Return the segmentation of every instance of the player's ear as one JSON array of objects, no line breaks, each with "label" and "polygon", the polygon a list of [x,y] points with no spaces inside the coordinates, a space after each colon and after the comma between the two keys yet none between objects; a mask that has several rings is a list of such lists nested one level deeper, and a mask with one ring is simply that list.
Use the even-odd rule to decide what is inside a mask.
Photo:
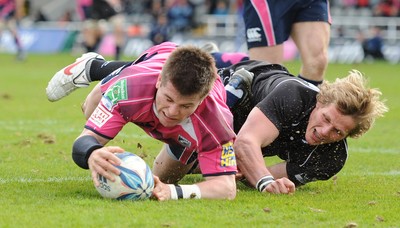
[{"label": "player's ear", "polygon": [[162,75],[161,77],[162,73],[161,72],[158,76],[156,84],[156,88],[159,89],[161,85],[161,83]]}]

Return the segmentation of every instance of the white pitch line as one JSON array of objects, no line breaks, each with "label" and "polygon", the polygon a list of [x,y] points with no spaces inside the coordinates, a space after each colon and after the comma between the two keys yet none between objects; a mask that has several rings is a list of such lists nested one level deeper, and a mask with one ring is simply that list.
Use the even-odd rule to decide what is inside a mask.
[{"label": "white pitch line", "polygon": [[[91,181],[91,177],[50,177],[48,178],[14,178],[8,179],[0,178],[0,184],[19,183],[52,183],[71,182],[71,181],[78,182],[86,182]],[[398,170],[390,170],[392,171],[382,172],[359,172],[343,173],[339,175],[352,176],[360,176],[364,175],[373,176],[400,176],[400,171]]]},{"label": "white pitch line", "polygon": [[365,175],[372,176],[400,176],[400,171],[398,170],[390,170],[392,171],[382,172],[372,172],[368,171],[364,172],[354,172],[344,173],[341,175],[350,176],[361,176]]},{"label": "white pitch line", "polygon": [[14,178],[8,179],[0,178],[0,184],[17,183],[57,183],[64,182],[75,181],[84,182],[89,181],[92,179],[89,177],[50,177],[48,178]]},{"label": "white pitch line", "polygon": [[382,147],[376,148],[359,148],[355,147],[353,148],[350,144],[349,149],[350,153],[354,152],[357,153],[357,152],[364,153],[374,153],[391,154],[400,154],[400,149],[392,148],[380,148]]}]

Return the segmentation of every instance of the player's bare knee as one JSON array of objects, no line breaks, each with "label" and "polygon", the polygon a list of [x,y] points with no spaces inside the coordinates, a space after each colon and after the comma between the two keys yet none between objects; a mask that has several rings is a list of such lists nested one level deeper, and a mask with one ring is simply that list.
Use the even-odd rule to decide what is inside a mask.
[{"label": "player's bare knee", "polygon": [[320,53],[316,53],[316,55],[314,55],[312,62],[312,67],[316,69],[317,72],[319,72],[323,73],[325,71],[326,67],[328,64],[328,54],[325,52],[318,52]]},{"label": "player's bare knee", "polygon": [[303,64],[301,74],[304,77],[313,80],[319,81],[323,80],[325,72],[328,62],[328,58],[327,54],[323,53],[317,53],[311,58],[307,59],[303,59]]}]

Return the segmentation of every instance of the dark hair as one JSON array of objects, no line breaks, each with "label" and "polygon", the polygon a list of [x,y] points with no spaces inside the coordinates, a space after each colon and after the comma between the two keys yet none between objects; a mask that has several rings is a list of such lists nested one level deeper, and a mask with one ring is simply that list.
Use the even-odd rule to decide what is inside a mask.
[{"label": "dark hair", "polygon": [[181,95],[188,96],[199,94],[202,98],[208,95],[217,77],[216,71],[215,62],[211,55],[194,46],[181,46],[172,52],[162,69],[162,75],[161,84],[165,85],[169,80],[172,84]]}]

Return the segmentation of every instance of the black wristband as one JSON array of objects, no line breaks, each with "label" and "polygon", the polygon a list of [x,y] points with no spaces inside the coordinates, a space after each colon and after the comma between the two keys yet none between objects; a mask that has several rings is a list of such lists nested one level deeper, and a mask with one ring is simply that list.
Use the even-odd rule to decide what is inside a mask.
[{"label": "black wristband", "polygon": [[182,189],[180,185],[175,185],[175,187],[177,194],[178,199],[183,199],[183,193]]},{"label": "black wristband", "polygon": [[85,135],[76,139],[73,145],[72,152],[72,157],[75,163],[80,167],[84,169],[89,169],[88,163],[88,159],[91,153],[95,150],[104,146],[100,144],[95,137],[89,135]]}]

